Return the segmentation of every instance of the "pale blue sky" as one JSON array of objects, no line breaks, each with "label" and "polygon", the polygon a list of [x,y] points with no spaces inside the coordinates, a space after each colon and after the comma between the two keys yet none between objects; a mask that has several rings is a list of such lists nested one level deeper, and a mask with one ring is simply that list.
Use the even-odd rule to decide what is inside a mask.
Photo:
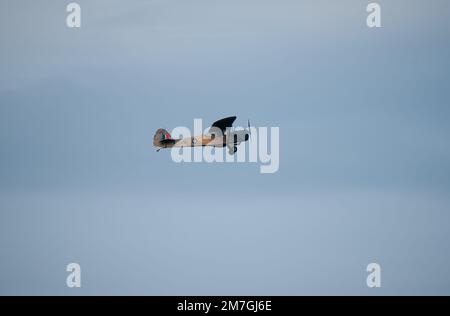
[{"label": "pale blue sky", "polygon": [[[450,194],[449,93],[450,83],[450,4],[447,0],[417,1],[378,1],[382,7],[382,29],[370,29],[365,25],[367,1],[354,0],[340,1],[78,1],[82,9],[82,28],[70,29],[65,26],[67,1],[16,1],[0,3],[0,240],[0,294],[174,294],[185,295],[358,294],[450,294],[449,251]],[[156,153],[150,142],[157,127],[192,126],[194,118],[202,118],[206,124],[228,115],[238,115],[237,124],[245,125],[248,117],[255,126],[280,126],[280,170],[274,175],[261,175],[256,164],[174,164],[167,150]],[[65,288],[65,264],[78,261],[82,268],[83,288],[76,290]],[[382,289],[372,290],[365,287],[366,264],[375,261],[382,265]]]}]

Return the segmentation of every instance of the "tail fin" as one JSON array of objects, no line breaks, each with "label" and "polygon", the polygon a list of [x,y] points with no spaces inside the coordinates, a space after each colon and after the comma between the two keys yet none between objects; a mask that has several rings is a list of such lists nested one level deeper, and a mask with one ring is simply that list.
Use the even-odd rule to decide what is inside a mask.
[{"label": "tail fin", "polygon": [[167,144],[173,144],[175,141],[167,130],[161,128],[157,130],[153,138],[153,145],[156,147],[166,147]]}]

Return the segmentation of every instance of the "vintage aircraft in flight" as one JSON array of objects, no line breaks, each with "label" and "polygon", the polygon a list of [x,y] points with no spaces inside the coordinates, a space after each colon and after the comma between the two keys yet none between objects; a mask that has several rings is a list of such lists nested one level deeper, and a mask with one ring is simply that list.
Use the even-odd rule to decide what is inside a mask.
[{"label": "vintage aircraft in flight", "polygon": [[156,131],[153,140],[153,145],[158,148],[157,151],[163,148],[182,147],[212,146],[217,147],[228,147],[229,154],[232,155],[237,152],[237,146],[242,142],[248,141],[251,132],[250,127],[250,123],[248,120],[248,129],[238,130],[232,130],[232,123],[236,120],[236,116],[226,117],[213,123],[209,129],[207,135],[201,135],[179,139],[173,139],[167,130],[161,128]]}]

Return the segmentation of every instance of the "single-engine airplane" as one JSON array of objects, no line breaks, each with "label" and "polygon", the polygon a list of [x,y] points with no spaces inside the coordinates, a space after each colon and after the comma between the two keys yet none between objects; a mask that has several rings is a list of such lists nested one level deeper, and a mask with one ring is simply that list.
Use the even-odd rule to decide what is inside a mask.
[{"label": "single-engine airplane", "polygon": [[168,131],[161,128],[156,131],[153,140],[153,145],[158,148],[157,151],[163,148],[183,147],[211,146],[216,147],[223,147],[227,146],[229,154],[232,155],[237,152],[237,146],[242,142],[248,141],[251,132],[250,127],[250,122],[248,119],[248,129],[238,130],[232,130],[232,123],[236,120],[236,116],[226,117],[213,123],[209,129],[207,135],[202,135],[179,139],[173,139]]}]

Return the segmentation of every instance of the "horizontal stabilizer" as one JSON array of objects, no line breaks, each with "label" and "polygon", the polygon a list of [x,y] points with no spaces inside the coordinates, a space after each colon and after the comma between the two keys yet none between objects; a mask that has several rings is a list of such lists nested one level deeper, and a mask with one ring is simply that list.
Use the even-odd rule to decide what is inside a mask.
[{"label": "horizontal stabilizer", "polygon": [[159,142],[163,145],[172,144],[173,144],[177,141],[174,139],[164,139]]}]

